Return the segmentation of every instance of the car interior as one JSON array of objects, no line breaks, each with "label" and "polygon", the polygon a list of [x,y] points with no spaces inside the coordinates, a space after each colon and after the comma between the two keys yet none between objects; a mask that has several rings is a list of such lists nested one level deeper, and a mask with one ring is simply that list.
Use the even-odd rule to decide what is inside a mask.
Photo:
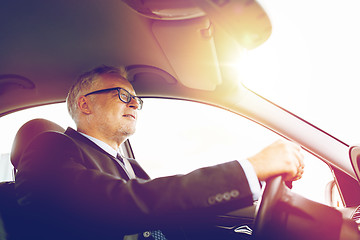
[{"label": "car interior", "polygon": [[[259,126],[272,134],[299,143],[306,153],[323,163],[331,173],[333,179],[327,192],[329,198],[339,198],[342,206],[335,205],[336,200],[323,204],[309,199],[295,192],[278,176],[265,184],[262,197],[254,206],[218,216],[211,227],[226,239],[317,239],[359,239],[360,187],[359,147],[347,144],[249,89],[241,83],[236,75],[236,66],[228,63],[236,62],[239,54],[258,47],[270,37],[273,28],[269,15],[256,0],[232,0],[226,1],[204,0],[199,1],[187,0],[108,0],[48,1],[44,0],[16,1],[4,0],[0,5],[0,118],[4,118],[22,110],[64,102],[69,88],[77,75],[98,65],[126,66],[128,77],[138,96],[151,103],[152,99],[188,102],[222,110]],[[26,239],[26,228],[31,226],[22,220],[22,213],[16,200],[13,180],[0,182],[0,239]],[[35,136],[45,131],[64,132],[64,126],[40,117],[34,117],[19,128],[12,144],[10,159],[16,176],[16,168],[22,152]],[[122,149],[124,157],[142,159],[141,151],[137,152],[137,139],[124,142]],[[264,134],[260,133],[248,141],[258,141]],[[179,128],[180,121],[169,126],[171,130]],[[154,154],[154,158],[158,158],[158,149]],[[194,239],[199,239],[199,235],[195,235]]]}]

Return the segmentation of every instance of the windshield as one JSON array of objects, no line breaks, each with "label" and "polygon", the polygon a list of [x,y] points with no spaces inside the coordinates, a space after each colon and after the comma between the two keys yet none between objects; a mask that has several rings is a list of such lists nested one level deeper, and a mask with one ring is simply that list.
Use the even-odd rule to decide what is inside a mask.
[{"label": "windshield", "polygon": [[245,52],[241,76],[242,80],[247,87],[301,117],[348,144],[352,145],[360,142],[360,113],[357,108],[358,100],[358,89],[360,82],[359,60],[360,56],[360,33],[359,29],[360,21],[360,1],[355,0],[333,1],[320,0],[316,1],[307,0],[301,1],[278,0],[272,1],[261,0],[260,2],[270,17],[273,28],[272,34],[268,40],[258,48]]}]

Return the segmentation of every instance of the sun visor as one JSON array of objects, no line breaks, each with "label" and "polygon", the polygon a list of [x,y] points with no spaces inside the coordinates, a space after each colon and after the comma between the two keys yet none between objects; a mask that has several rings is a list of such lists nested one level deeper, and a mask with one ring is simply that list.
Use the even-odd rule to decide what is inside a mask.
[{"label": "sun visor", "polygon": [[177,20],[192,19],[200,17],[207,16],[213,23],[218,25],[225,29],[242,47],[249,49],[256,48],[267,40],[271,34],[272,30],[271,22],[266,12],[256,0],[228,0],[224,1],[204,0],[184,0],[180,1],[176,0],[123,0],[128,6],[147,18],[172,21]]},{"label": "sun visor", "polygon": [[206,17],[187,20],[175,21],[154,21],[152,27],[154,35],[176,74],[179,81],[187,87],[196,89],[207,90],[214,90],[217,85],[221,84],[221,77],[215,46],[213,35],[213,27],[210,20]]},{"label": "sun visor", "polygon": [[272,30],[271,21],[261,5],[254,0],[240,0],[218,1],[205,0],[201,1],[193,0],[206,14],[210,18],[212,22],[219,25],[223,28],[243,47],[247,49],[252,49],[258,47],[270,37]]}]

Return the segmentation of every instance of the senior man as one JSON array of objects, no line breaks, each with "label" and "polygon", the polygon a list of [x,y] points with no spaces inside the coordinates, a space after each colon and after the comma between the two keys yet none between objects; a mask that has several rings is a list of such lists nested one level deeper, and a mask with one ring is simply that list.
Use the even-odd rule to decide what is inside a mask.
[{"label": "senior man", "polygon": [[[101,66],[81,75],[70,89],[67,100],[69,112],[76,124],[77,129],[68,128],[65,133],[48,132],[41,134],[34,139],[24,153],[18,168],[18,172],[16,176],[18,199],[21,204],[28,212],[34,224],[34,230],[39,238],[56,239],[133,239],[144,237],[151,237],[165,239],[181,239],[184,235],[171,231],[180,227],[202,229],[201,223],[209,223],[212,217],[243,207],[251,205],[259,192],[259,182],[278,175],[284,175],[285,180],[298,180],[303,172],[303,158],[298,145],[285,141],[278,141],[251,157],[238,161],[233,161],[196,170],[188,174],[151,179],[135,160],[119,157],[119,146],[135,132],[138,111],[142,108],[143,102],[136,94],[132,86],[126,78],[126,73],[123,68]],[[211,201],[216,195],[226,193],[227,201]],[[190,226],[189,222],[198,222],[198,226]],[[210,239],[210,235],[203,238]],[[161,232],[156,229],[165,230]]]}]

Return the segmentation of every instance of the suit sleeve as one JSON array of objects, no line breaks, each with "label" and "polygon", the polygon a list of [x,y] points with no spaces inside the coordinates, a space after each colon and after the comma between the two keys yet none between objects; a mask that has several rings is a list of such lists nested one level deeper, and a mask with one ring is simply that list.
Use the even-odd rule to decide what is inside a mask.
[{"label": "suit sleeve", "polygon": [[177,224],[185,224],[190,219],[206,219],[206,216],[211,216],[241,208],[252,204],[252,195],[245,175],[239,163],[235,161],[199,169],[185,175],[177,175],[149,180],[135,179],[128,181],[118,178],[95,169],[88,169],[82,164],[83,158],[82,152],[70,138],[62,134],[49,132],[40,135],[32,142],[24,153],[19,165],[18,172],[16,176],[16,188],[18,196],[18,201],[22,206],[40,208],[45,213],[56,215],[59,219],[63,216],[70,221],[86,221],[90,224],[113,226],[120,226],[129,233],[152,227],[162,227]]}]

